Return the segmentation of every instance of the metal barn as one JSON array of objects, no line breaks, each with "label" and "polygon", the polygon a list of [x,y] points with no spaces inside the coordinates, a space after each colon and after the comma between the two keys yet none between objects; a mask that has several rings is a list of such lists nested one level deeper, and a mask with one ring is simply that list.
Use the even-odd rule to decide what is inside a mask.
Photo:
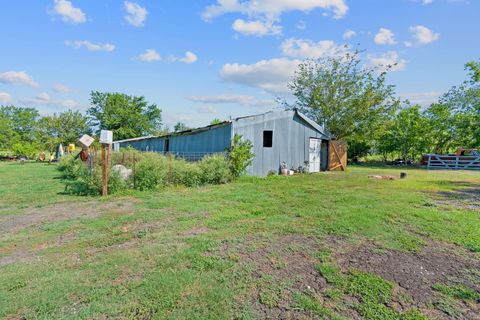
[{"label": "metal barn", "polygon": [[301,166],[312,172],[316,172],[328,170],[329,146],[330,135],[324,131],[322,127],[301,113],[295,110],[289,111],[274,111],[263,114],[243,117],[238,118],[218,124],[158,137],[145,137],[116,141],[114,145],[115,150],[125,147],[132,147],[139,150],[166,153],[170,153],[191,160],[199,160],[205,155],[224,152],[229,148],[232,139],[236,133],[252,142],[255,156],[252,165],[247,169],[249,175],[264,176],[271,171],[278,172],[283,162],[290,169],[296,170]]}]

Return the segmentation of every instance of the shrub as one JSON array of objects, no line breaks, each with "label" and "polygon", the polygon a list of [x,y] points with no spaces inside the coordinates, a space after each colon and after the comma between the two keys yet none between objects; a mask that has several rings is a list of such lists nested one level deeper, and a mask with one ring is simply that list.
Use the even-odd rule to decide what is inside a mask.
[{"label": "shrub", "polygon": [[[91,174],[89,173],[87,164],[83,163],[80,159],[76,159],[72,156],[66,156],[61,158],[57,168],[61,173],[61,177],[65,185],[65,191],[73,194],[82,195],[99,195],[102,191],[102,171],[100,162],[97,160],[98,165],[93,169]],[[122,179],[118,173],[109,171],[108,174],[108,185],[109,195],[118,192],[127,188],[126,182]]]},{"label": "shrub", "polygon": [[254,157],[254,153],[252,152],[253,144],[248,140],[242,140],[241,136],[236,134],[232,142],[232,146],[229,153],[229,158],[230,170],[232,177],[236,178],[240,176],[246,172],[246,168],[252,163]]},{"label": "shrub", "polygon": [[192,187],[201,185],[201,171],[199,167],[196,163],[189,163],[184,160],[178,159],[172,160],[171,180],[170,182],[175,185],[184,185],[188,187]]},{"label": "shrub", "polygon": [[168,183],[168,179],[167,175],[168,165],[167,161],[169,161],[166,157],[159,154],[153,153],[147,153],[142,155],[142,159],[136,164],[135,173],[135,187],[140,190],[151,190],[156,188],[159,186],[163,186]]},{"label": "shrub", "polygon": [[37,145],[33,143],[16,143],[12,146],[12,150],[15,155],[19,157],[23,156],[30,159],[35,158],[37,154],[39,149],[38,145]]},{"label": "shrub", "polygon": [[199,166],[201,173],[201,182],[204,184],[220,184],[227,183],[230,179],[231,175],[230,174],[229,163],[224,155],[214,155],[210,156],[205,156],[199,164]]}]

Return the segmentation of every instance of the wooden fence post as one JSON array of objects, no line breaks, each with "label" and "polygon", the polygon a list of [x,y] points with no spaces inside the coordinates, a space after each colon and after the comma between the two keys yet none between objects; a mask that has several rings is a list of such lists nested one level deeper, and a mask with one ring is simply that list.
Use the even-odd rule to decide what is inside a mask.
[{"label": "wooden fence post", "polygon": [[102,144],[102,196],[107,196],[108,192],[108,185],[107,168],[106,149],[105,144]]}]

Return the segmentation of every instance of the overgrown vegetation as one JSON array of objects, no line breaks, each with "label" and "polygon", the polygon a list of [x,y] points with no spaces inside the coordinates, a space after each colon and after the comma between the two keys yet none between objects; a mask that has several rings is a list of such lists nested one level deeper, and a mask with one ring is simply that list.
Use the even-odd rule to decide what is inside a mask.
[{"label": "overgrown vegetation", "polygon": [[[127,179],[123,179],[117,171],[108,170],[108,187],[111,194],[127,189],[151,190],[168,186],[178,186],[195,187],[207,184],[223,184],[235,179],[244,174],[246,169],[251,163],[253,156],[251,142],[242,139],[237,135],[232,142],[232,147],[230,153],[206,156],[199,162],[189,162],[173,156],[150,152],[141,152],[131,149],[127,149],[113,155],[112,165],[120,164],[133,171]],[[101,159],[98,154],[96,159],[90,162],[96,165],[89,169],[88,164],[71,156],[62,157],[57,169],[62,173],[62,178],[66,187],[66,191],[76,194],[87,195],[100,195],[102,188]]]}]

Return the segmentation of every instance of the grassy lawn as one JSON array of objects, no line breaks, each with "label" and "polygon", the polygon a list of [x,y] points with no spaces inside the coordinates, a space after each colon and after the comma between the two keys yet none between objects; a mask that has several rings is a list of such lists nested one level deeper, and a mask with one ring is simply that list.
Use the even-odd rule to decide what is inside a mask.
[{"label": "grassy lawn", "polygon": [[0,317],[10,319],[261,319],[265,318],[308,319],[357,319],[478,319],[480,298],[480,174],[476,172],[455,172],[402,169],[408,173],[407,180],[372,180],[369,175],[399,175],[401,169],[350,167],[348,171],[289,177],[244,178],[235,183],[194,189],[175,188],[153,192],[132,192],[103,199],[66,195],[54,165],[0,163]]}]

